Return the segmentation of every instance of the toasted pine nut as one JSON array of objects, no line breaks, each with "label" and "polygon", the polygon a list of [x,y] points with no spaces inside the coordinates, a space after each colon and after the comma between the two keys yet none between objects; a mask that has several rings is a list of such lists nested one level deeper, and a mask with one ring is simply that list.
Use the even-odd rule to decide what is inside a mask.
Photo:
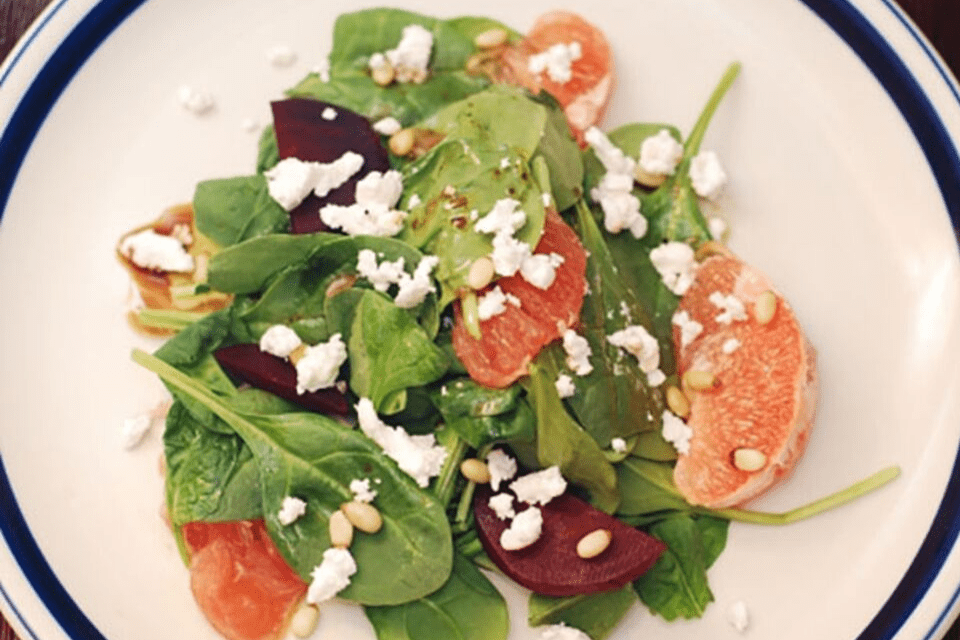
[{"label": "toasted pine nut", "polygon": [[474,39],[474,43],[478,48],[485,49],[491,49],[505,44],[508,38],[508,32],[501,28],[492,28],[477,35]]},{"label": "toasted pine nut", "polygon": [[308,604],[303,604],[296,612],[291,619],[290,626],[290,630],[293,635],[298,638],[307,638],[311,636],[316,629],[319,621],[319,608],[314,605]]},{"label": "toasted pine nut", "polygon": [[329,533],[332,547],[348,548],[352,542],[353,534],[353,526],[343,511],[338,510],[330,515],[329,522]]},{"label": "toasted pine nut", "polygon": [[388,61],[371,69],[371,76],[375,83],[381,86],[388,86],[395,80],[395,69]]},{"label": "toasted pine nut", "polygon": [[474,458],[466,458],[461,464],[460,469],[462,474],[469,480],[477,484],[485,484],[490,482],[491,476],[488,465],[481,460]]},{"label": "toasted pine nut", "polygon": [[688,370],[683,375],[683,383],[685,387],[695,391],[703,391],[711,389],[716,385],[716,379],[712,372],[700,370]]},{"label": "toasted pine nut", "polygon": [[481,289],[489,285],[493,278],[495,273],[495,269],[493,261],[485,255],[473,261],[467,276],[467,282],[470,287],[476,290]]},{"label": "toasted pine nut", "polygon": [[413,149],[415,142],[415,131],[410,128],[406,128],[399,131],[391,136],[389,140],[389,149],[394,155],[401,156],[405,156]]},{"label": "toasted pine nut", "polygon": [[768,459],[764,453],[756,449],[743,447],[738,449],[733,452],[733,463],[736,468],[743,471],[752,472],[758,471],[765,467]]},{"label": "toasted pine nut", "polygon": [[306,352],[307,348],[306,344],[300,344],[292,351],[288,357],[288,359],[291,363],[295,365],[302,359]]},{"label": "toasted pine nut", "polygon": [[353,526],[366,533],[376,533],[381,527],[383,523],[381,514],[374,506],[368,503],[356,501],[351,501],[341,505],[341,509]]},{"label": "toasted pine nut", "polygon": [[728,256],[732,255],[730,250],[726,246],[719,242],[714,240],[710,240],[703,243],[698,247],[695,253],[695,259],[697,262],[701,262],[709,257],[717,255],[724,256]]},{"label": "toasted pine nut", "polygon": [[770,322],[775,314],[777,307],[777,299],[775,294],[768,290],[761,293],[757,298],[754,305],[754,311],[757,321],[761,324],[766,324]]},{"label": "toasted pine nut", "polygon": [[590,559],[599,555],[608,548],[612,539],[612,535],[609,530],[600,528],[593,531],[585,535],[577,544],[576,550],[579,557],[585,559]]},{"label": "toasted pine nut", "polygon": [[342,274],[331,281],[326,290],[325,294],[327,298],[331,298],[351,288],[356,282],[358,280],[358,276],[351,274]]},{"label": "toasted pine nut", "polygon": [[637,182],[646,187],[652,188],[656,188],[660,186],[665,182],[667,177],[665,174],[653,173],[644,170],[638,163],[635,168],[634,173],[634,177]]},{"label": "toasted pine nut", "polygon": [[196,283],[206,283],[208,277],[209,259],[209,254],[205,253],[201,253],[195,257],[195,266],[193,274],[193,281]]},{"label": "toasted pine nut", "polygon": [[690,412],[690,404],[688,399],[681,389],[675,386],[667,387],[666,396],[667,405],[672,412],[679,417],[684,418],[688,416]]}]

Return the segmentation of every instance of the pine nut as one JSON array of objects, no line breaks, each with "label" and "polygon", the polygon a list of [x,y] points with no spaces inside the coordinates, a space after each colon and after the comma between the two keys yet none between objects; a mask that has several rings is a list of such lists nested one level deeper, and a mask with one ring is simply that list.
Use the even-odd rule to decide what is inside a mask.
[{"label": "pine nut", "polygon": [[768,290],[761,293],[757,298],[754,305],[754,310],[755,316],[758,322],[765,325],[772,320],[777,308],[777,299],[775,294]]},{"label": "pine nut", "polygon": [[482,289],[491,283],[495,273],[494,264],[490,258],[483,256],[473,261],[468,274],[467,282],[470,287],[476,290]]},{"label": "pine nut", "polygon": [[356,501],[352,501],[341,505],[341,509],[353,526],[366,533],[376,533],[381,527],[383,523],[380,512],[372,504]]},{"label": "pine nut", "polygon": [[415,143],[415,130],[408,128],[399,131],[391,136],[389,140],[389,149],[394,155],[401,156],[405,156],[411,152]]},{"label": "pine nut", "polygon": [[193,281],[197,283],[205,283],[208,277],[209,261],[209,254],[205,253],[201,253],[195,257],[195,267],[193,275]]},{"label": "pine nut", "polygon": [[709,257],[718,255],[728,257],[732,255],[731,251],[726,246],[719,242],[714,240],[710,240],[703,243],[695,250],[695,259],[697,262],[701,262]]},{"label": "pine nut", "polygon": [[307,638],[311,636],[317,628],[319,620],[319,608],[314,605],[308,604],[303,604],[296,612],[292,618],[290,624],[290,630],[293,635],[298,638]]},{"label": "pine nut", "polygon": [[683,375],[683,383],[685,387],[695,391],[702,391],[709,390],[716,386],[716,380],[714,374],[708,371],[696,370],[688,370]]},{"label": "pine nut", "polygon": [[301,358],[302,359],[306,352],[307,348],[306,344],[300,344],[289,354],[288,359],[295,367]]},{"label": "pine nut", "polygon": [[485,49],[491,49],[505,44],[508,38],[508,32],[501,28],[492,28],[477,35],[474,39],[474,43],[478,48]]},{"label": "pine nut", "polygon": [[749,448],[738,448],[733,453],[733,463],[736,468],[748,472],[753,472],[758,471],[765,467],[767,463],[767,458],[765,454],[757,449]]},{"label": "pine nut", "polygon": [[330,515],[329,522],[329,533],[332,547],[348,548],[352,542],[353,534],[353,526],[343,511],[338,510]]},{"label": "pine nut", "polygon": [[597,529],[583,536],[577,544],[576,550],[579,557],[585,559],[590,559],[596,557],[608,548],[612,539],[612,535],[610,531],[605,529]]},{"label": "pine nut", "polygon": [[485,484],[490,482],[491,476],[489,468],[487,464],[481,460],[473,458],[469,458],[462,461],[460,468],[461,472],[468,480],[477,484]]},{"label": "pine nut", "polygon": [[386,62],[371,69],[371,76],[374,82],[380,86],[388,86],[395,80],[395,69],[390,63]]},{"label": "pine nut", "polygon": [[638,163],[635,168],[634,173],[634,177],[637,182],[642,185],[649,188],[656,188],[660,186],[665,182],[667,177],[665,174],[653,173],[644,170]]},{"label": "pine nut", "polygon": [[672,412],[679,417],[686,418],[690,412],[690,404],[688,399],[681,389],[675,386],[667,387],[666,396],[667,405]]},{"label": "pine nut", "polygon": [[358,279],[357,275],[349,274],[342,274],[332,280],[325,291],[325,295],[327,298],[331,298],[349,289],[355,284]]}]

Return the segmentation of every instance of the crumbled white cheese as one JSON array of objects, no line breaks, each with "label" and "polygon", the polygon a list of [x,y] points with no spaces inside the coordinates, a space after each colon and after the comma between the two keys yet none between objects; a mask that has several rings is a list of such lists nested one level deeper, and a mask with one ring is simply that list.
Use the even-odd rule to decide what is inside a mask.
[{"label": "crumbled white cheese", "polygon": [[709,297],[709,301],[721,311],[715,318],[717,322],[724,324],[730,324],[735,321],[743,321],[749,319],[743,302],[738,298],[732,294],[723,294],[715,290]]},{"label": "crumbled white cheese", "polygon": [[476,222],[473,228],[480,233],[495,234],[504,233],[511,235],[526,223],[526,215],[524,211],[518,209],[521,203],[513,198],[504,198],[497,201],[491,211]]},{"label": "crumbled white cheese", "polygon": [[193,257],[188,253],[182,242],[173,236],[160,234],[150,228],[126,237],[121,244],[120,252],[141,268],[167,272],[188,273],[193,271],[195,266]]},{"label": "crumbled white cheese", "polygon": [[745,632],[749,626],[750,620],[749,612],[746,603],[741,600],[739,600],[731,604],[727,611],[727,619],[730,625],[737,631],[741,633]]},{"label": "crumbled white cheese", "polygon": [[627,452],[628,446],[625,439],[618,437],[614,437],[616,438],[612,438],[610,443],[612,451],[619,453],[623,453]]},{"label": "crumbled white cheese", "polygon": [[683,295],[689,288],[694,280],[696,264],[694,251],[692,247],[684,242],[671,241],[659,245],[650,251],[649,256],[653,265],[662,278],[664,284],[669,290],[678,295]]},{"label": "crumbled white cheese", "polygon": [[572,397],[576,392],[576,387],[570,375],[564,373],[559,375],[555,382],[555,386],[558,393],[561,398]]},{"label": "crumbled white cheese", "polygon": [[271,47],[266,54],[267,58],[271,65],[278,67],[288,67],[293,65],[297,59],[297,55],[293,48],[287,45],[281,44]]},{"label": "crumbled white cheese", "polygon": [[713,216],[708,219],[708,226],[711,236],[714,240],[722,240],[724,235],[727,231],[728,226],[725,220],[718,216]]},{"label": "crumbled white cheese", "polygon": [[354,558],[347,549],[331,548],[324,551],[322,563],[314,568],[311,574],[312,581],[307,592],[307,602],[314,604],[319,604],[331,599],[350,584],[350,578],[358,571]]},{"label": "crumbled white cheese", "polygon": [[401,275],[398,284],[398,291],[394,299],[396,305],[401,308],[412,308],[423,302],[428,294],[436,290],[431,279],[431,273],[439,263],[439,258],[435,256],[423,256],[411,276],[405,273]]},{"label": "crumbled white cheese", "polygon": [[513,496],[506,493],[500,493],[490,497],[488,501],[489,506],[500,520],[509,520],[515,517],[516,514],[513,507]]},{"label": "crumbled white cheese", "polygon": [[545,290],[549,288],[555,280],[556,276],[556,269],[564,262],[564,258],[561,254],[554,253],[546,254],[539,253],[528,256],[522,263],[520,269],[521,276],[528,282],[538,288]]},{"label": "crumbled white cheese", "polygon": [[330,65],[329,58],[323,58],[312,70],[312,72],[318,75],[321,82],[326,83],[330,81]]},{"label": "crumbled white cheese", "polygon": [[660,361],[660,354],[659,343],[642,325],[631,325],[608,336],[607,340],[613,345],[626,351],[636,357],[640,368],[645,373],[650,373],[658,369]]},{"label": "crumbled white cheese", "polygon": [[377,171],[370,172],[357,183],[355,192],[356,204],[344,206],[332,204],[324,206],[320,211],[321,220],[329,227],[341,229],[349,235],[394,236],[401,230],[407,213],[394,209],[402,193],[402,179],[399,171],[391,170],[384,173]]},{"label": "crumbled white cheese", "polygon": [[490,482],[491,488],[495,491],[499,491],[500,484],[505,481],[513,478],[517,472],[517,464],[516,460],[501,449],[494,449],[485,457],[491,477]]},{"label": "crumbled white cheese", "polygon": [[567,329],[563,335],[563,345],[566,355],[566,363],[578,376],[585,376],[592,372],[594,366],[589,362],[589,358],[592,353],[588,340],[578,334],[572,329]]},{"label": "crumbled white cheese", "polygon": [[694,191],[700,196],[709,199],[714,199],[718,197],[726,184],[727,176],[716,153],[712,151],[703,151],[692,159],[690,165],[690,177]]},{"label": "crumbled white cheese", "polygon": [[557,83],[564,84],[570,81],[572,77],[572,63],[582,58],[582,46],[578,41],[568,43],[558,43],[551,46],[545,51],[530,56],[528,60],[528,70],[534,74],[546,73],[550,80]]},{"label": "crumbled white cheese", "polygon": [[437,444],[434,434],[420,435],[410,435],[401,427],[391,427],[384,423],[378,416],[371,400],[362,397],[356,407],[358,423],[362,431],[384,450],[385,454],[397,462],[399,468],[411,476],[422,487],[428,486],[430,478],[439,475],[447,455],[447,449]]},{"label": "crumbled white cheese", "polygon": [[519,500],[531,504],[546,504],[555,497],[561,495],[565,490],[567,485],[566,481],[561,474],[558,466],[554,465],[545,469],[527,474],[516,479],[510,484],[510,488]]},{"label": "crumbled white cheese", "polygon": [[397,47],[384,53],[385,58],[394,68],[397,82],[405,82],[422,83],[427,79],[429,62],[432,51],[433,41],[432,33],[420,25],[412,24],[403,28],[401,39]]},{"label": "crumbled white cheese", "polygon": [[540,536],[542,530],[543,520],[541,510],[535,506],[531,506],[515,516],[511,522],[510,526],[501,533],[500,544],[504,549],[509,551],[522,549],[534,543]]},{"label": "crumbled white cheese", "polygon": [[589,635],[578,629],[573,627],[569,627],[562,623],[558,623],[547,627],[541,631],[540,640],[591,640]]},{"label": "crumbled white cheese", "polygon": [[505,233],[499,233],[494,236],[492,243],[493,247],[491,258],[496,273],[503,276],[513,276],[521,269],[525,261],[532,256],[530,245],[517,239],[512,235]]},{"label": "crumbled white cheese", "polygon": [[364,162],[363,156],[348,150],[339,158],[330,163],[308,162],[295,158],[285,158],[264,174],[268,181],[268,190],[272,198],[288,211],[295,209],[312,191],[319,197],[324,197],[332,190],[342,185],[360,170]]},{"label": "crumbled white cheese", "polygon": [[149,413],[145,413],[140,415],[124,419],[121,433],[123,449],[131,450],[137,447],[143,440],[155,421],[155,417]]},{"label": "crumbled white cheese", "polygon": [[215,101],[212,95],[204,91],[198,90],[186,85],[181,85],[177,91],[177,98],[182,107],[193,114],[199,116],[204,115],[212,111],[215,106]]},{"label": "crumbled white cheese", "polygon": [[681,310],[674,313],[672,317],[672,324],[680,327],[681,337],[681,346],[684,347],[690,344],[703,330],[703,325],[692,319],[686,310]]},{"label": "crumbled white cheese", "polygon": [[654,370],[647,373],[647,382],[650,387],[658,387],[666,381],[666,375],[663,371],[658,368]]},{"label": "crumbled white cheese", "polygon": [[334,386],[341,366],[346,361],[348,356],[346,346],[342,341],[341,334],[336,333],[328,341],[307,347],[302,357],[296,362],[297,382],[297,393],[300,394]]},{"label": "crumbled white cheese", "polygon": [[406,209],[409,211],[421,205],[422,201],[418,194],[412,194],[408,200]]},{"label": "crumbled white cheese", "polygon": [[294,330],[282,324],[274,325],[267,329],[261,337],[259,343],[260,350],[280,358],[286,358],[302,344],[302,341]]},{"label": "crumbled white cheese", "polygon": [[358,253],[358,260],[357,267],[359,275],[371,282],[377,291],[386,292],[392,284],[397,283],[404,272],[405,259],[401,257],[394,261],[385,260],[378,264],[376,253],[369,249],[361,249]]},{"label": "crumbled white cheese", "polygon": [[727,354],[731,354],[741,347],[742,343],[736,338],[728,338],[722,345],[722,349],[723,353]]},{"label": "crumbled white cheese", "polygon": [[693,434],[692,429],[680,418],[671,412],[665,410],[662,415],[662,435],[664,439],[671,443],[680,454],[685,454],[689,453],[690,445],[690,440]]},{"label": "crumbled white cheese", "polygon": [[362,479],[356,479],[352,480],[349,486],[350,491],[354,494],[354,500],[361,502],[369,503],[376,499],[377,491],[371,489],[369,477]]},{"label": "crumbled white cheese", "polygon": [[324,120],[331,121],[335,120],[338,114],[336,110],[331,107],[327,107],[322,111],[321,116]]},{"label": "crumbled white cheese", "polygon": [[634,237],[641,238],[646,234],[648,223],[646,219],[640,212],[640,201],[632,192],[636,162],[610,141],[606,135],[594,126],[585,131],[585,139],[607,171],[597,186],[591,190],[591,198],[600,205],[604,213],[604,225],[608,232],[616,234],[628,228]]},{"label": "crumbled white cheese", "polygon": [[382,135],[391,136],[402,129],[401,123],[395,117],[386,117],[379,120],[372,125],[372,128],[378,133]]},{"label": "crumbled white cheese", "polygon": [[286,496],[281,503],[281,507],[277,515],[278,520],[282,525],[287,526],[294,522],[306,513],[307,503],[301,499],[293,496]]},{"label": "crumbled white cheese", "polygon": [[656,135],[647,137],[641,144],[639,159],[639,165],[646,172],[655,175],[672,175],[683,156],[683,147],[666,129],[662,129]]},{"label": "crumbled white cheese", "polygon": [[519,307],[521,303],[519,298],[512,294],[506,293],[498,285],[483,295],[478,300],[478,316],[481,321],[487,320],[506,311],[506,304],[509,303]]}]

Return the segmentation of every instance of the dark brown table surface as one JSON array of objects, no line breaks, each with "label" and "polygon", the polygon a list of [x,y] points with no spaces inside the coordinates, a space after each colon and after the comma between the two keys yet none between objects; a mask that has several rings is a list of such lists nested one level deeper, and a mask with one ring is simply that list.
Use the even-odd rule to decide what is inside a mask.
[{"label": "dark brown table surface", "polygon": [[[955,76],[960,77],[960,0],[900,0],[900,4],[943,57]],[[33,20],[52,0],[0,0],[0,60],[4,59],[20,36],[29,26]],[[0,640],[16,640],[15,635],[0,617]],[[945,636],[946,640],[960,640],[960,621],[949,630]]]}]

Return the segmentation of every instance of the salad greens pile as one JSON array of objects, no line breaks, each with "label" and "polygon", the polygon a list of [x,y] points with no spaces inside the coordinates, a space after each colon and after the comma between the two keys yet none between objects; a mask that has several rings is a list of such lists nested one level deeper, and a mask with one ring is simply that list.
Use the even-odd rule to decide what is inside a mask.
[{"label": "salad greens pile", "polygon": [[[207,283],[199,288],[234,295],[229,307],[204,315],[147,311],[142,320],[179,330],[152,355],[137,351],[133,359],[157,374],[175,395],[164,433],[167,505],[174,530],[188,522],[263,519],[273,540],[290,566],[307,582],[329,544],[328,518],[352,497],[350,480],[374,476],[384,527],[377,535],[358,535],[351,546],[358,570],[340,597],[361,603],[381,640],[460,637],[478,640],[506,639],[508,624],[504,599],[478,567],[491,568],[472,525],[473,486],[458,471],[466,456],[481,457],[495,446],[509,449],[528,470],[558,465],[566,479],[596,507],[658,537],[669,548],[650,571],[623,589],[563,598],[531,595],[528,621],[533,625],[563,622],[601,640],[637,600],[667,620],[699,617],[713,599],[706,573],[725,547],[730,520],[782,523],[843,502],[890,479],[881,475],[801,512],[762,514],[734,509],[713,512],[687,504],[672,483],[675,449],[660,436],[664,387],[651,386],[637,364],[605,339],[628,324],[642,324],[659,340],[662,372],[675,377],[670,321],[679,299],[664,286],[647,255],[665,239],[699,244],[712,239],[689,177],[689,159],[697,153],[711,117],[740,69],[735,63],[727,70],[689,135],[666,123],[630,123],[607,133],[611,142],[635,158],[644,139],[665,129],[684,146],[684,161],[660,188],[634,189],[650,227],[643,239],[605,231],[602,213],[588,195],[605,173],[593,151],[579,149],[555,100],[466,72],[476,35],[496,26],[518,39],[518,33],[494,20],[470,17],[441,20],[390,8],[344,14],[336,22],[328,79],[312,72],[288,94],[321,100],[376,120],[390,116],[404,125],[440,132],[443,140],[419,158],[389,157],[403,176],[404,192],[398,208],[410,211],[402,232],[393,238],[333,233],[290,234],[288,213],[270,197],[264,173],[280,161],[272,128],[262,135],[253,174],[199,183],[193,202],[197,229],[221,247],[210,263]],[[506,194],[519,201],[527,217],[516,238],[536,245],[550,201],[577,233],[588,254],[588,289],[578,330],[591,344],[593,372],[577,380],[577,394],[561,399],[554,382],[567,368],[561,344],[551,344],[534,359],[528,376],[502,390],[472,382],[451,346],[452,304],[467,288],[467,265],[492,251],[490,234],[475,231],[469,211],[487,212]],[[425,488],[404,472],[367,436],[343,421],[306,411],[272,394],[238,384],[219,366],[213,352],[229,345],[256,343],[276,323],[291,327],[307,345],[341,335],[349,356],[341,374],[349,399],[369,398],[384,421],[414,434],[432,434],[448,452],[441,473]],[[408,273],[426,256],[437,256],[436,291],[409,309],[357,274],[358,252],[371,249],[382,261],[403,258]],[[405,26],[422,24],[435,38],[428,81],[382,87],[371,80],[367,64],[371,54],[395,47]],[[292,494],[306,500],[309,514],[288,527],[278,521],[283,499]],[[452,184],[459,198],[450,208],[437,207]],[[465,214],[464,225],[450,225],[451,209]],[[628,443],[626,452],[610,448],[615,437]]]}]

